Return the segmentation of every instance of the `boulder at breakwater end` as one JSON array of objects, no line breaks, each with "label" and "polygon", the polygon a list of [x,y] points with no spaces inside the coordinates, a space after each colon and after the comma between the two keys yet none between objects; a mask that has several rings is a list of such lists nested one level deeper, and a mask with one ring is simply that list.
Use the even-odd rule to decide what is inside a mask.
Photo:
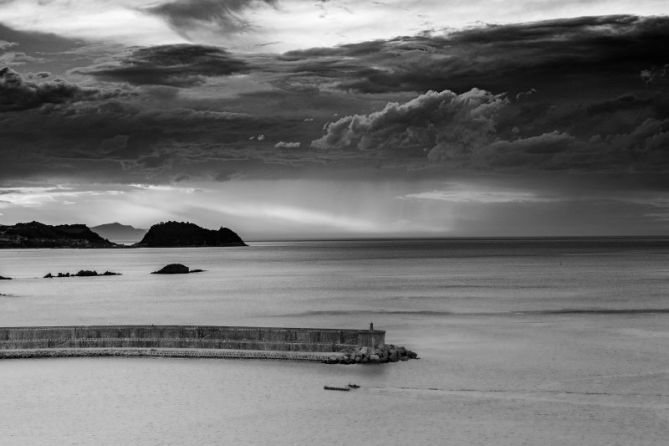
[{"label": "boulder at breakwater end", "polygon": [[157,271],[152,272],[152,274],[185,274],[203,272],[203,269],[192,269],[182,264],[169,264]]},{"label": "boulder at breakwater end", "polygon": [[192,223],[186,222],[177,222],[171,221],[153,225],[144,236],[142,240],[133,246],[138,247],[215,247],[238,246],[248,246],[236,233],[229,229],[222,227],[217,230],[206,229]]},{"label": "boulder at breakwater end", "polygon": [[369,347],[360,347],[344,351],[343,354],[336,355],[332,355],[322,362],[329,364],[349,364],[372,363],[382,363],[404,361],[411,359],[418,359],[417,353],[400,346],[390,345],[380,345],[373,349]]},{"label": "boulder at breakwater end", "polygon": [[53,275],[49,273],[44,276],[44,278],[55,278],[78,277],[85,277],[106,276],[111,276],[122,275],[119,273],[108,271],[103,272],[105,273],[99,273],[94,270],[81,270],[76,273],[58,273],[57,275]]}]

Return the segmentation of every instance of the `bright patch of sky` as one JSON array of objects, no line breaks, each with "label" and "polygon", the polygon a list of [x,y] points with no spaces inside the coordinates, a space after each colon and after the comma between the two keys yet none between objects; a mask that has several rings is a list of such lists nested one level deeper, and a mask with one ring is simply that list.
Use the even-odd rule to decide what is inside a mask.
[{"label": "bright patch of sky", "polygon": [[381,2],[362,2],[358,0],[333,0],[327,1],[279,0],[275,5],[259,4],[233,14],[248,26],[243,29],[228,29],[215,23],[191,21],[187,29],[171,25],[166,18],[149,12],[150,8],[165,3],[154,0],[10,0],[0,3],[0,21],[4,24],[22,30],[47,32],[75,38],[122,43],[128,45],[156,45],[188,42],[219,45],[232,49],[252,52],[283,51],[308,47],[326,46],[377,39],[386,39],[401,35],[413,35],[425,31],[438,32],[486,23],[510,23],[576,16],[616,14],[655,15],[667,14],[669,10],[666,0],[639,0],[634,2],[619,0],[568,0],[560,2],[549,0],[493,1],[485,0],[427,0],[421,1],[389,0]]},{"label": "bright patch of sky", "polygon": [[[166,220],[192,221],[209,228],[227,226],[237,231],[246,240],[370,237],[464,236],[485,234],[494,222],[505,221],[495,235],[582,235],[584,224],[610,222],[605,232],[601,226],[594,226],[600,235],[619,233],[629,222],[619,216],[620,209],[646,209],[647,233],[654,233],[666,219],[665,209],[638,203],[639,197],[621,195],[617,204],[603,196],[562,197],[558,200],[546,192],[478,185],[466,182],[412,184],[399,182],[385,183],[352,182],[345,184],[327,181],[297,179],[271,181],[267,180],[165,185],[62,185],[47,187],[0,188],[0,207],[4,224],[35,220],[53,224],[83,223],[92,226],[117,221],[144,228]],[[657,194],[650,198],[654,203],[667,200],[666,194]],[[562,222],[557,230],[555,220]]]}]

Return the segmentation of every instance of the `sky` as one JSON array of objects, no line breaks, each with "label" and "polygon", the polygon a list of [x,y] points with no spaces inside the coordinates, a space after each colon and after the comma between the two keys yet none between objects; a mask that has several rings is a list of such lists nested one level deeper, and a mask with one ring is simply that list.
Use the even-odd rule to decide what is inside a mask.
[{"label": "sky", "polygon": [[0,225],[35,220],[51,224],[84,223],[92,226],[116,221],[142,228],[166,220],[191,221],[206,227],[228,226],[248,240],[317,238],[644,235],[669,235],[669,4],[664,0],[550,0],[427,0],[421,1],[275,0],[0,0]]}]

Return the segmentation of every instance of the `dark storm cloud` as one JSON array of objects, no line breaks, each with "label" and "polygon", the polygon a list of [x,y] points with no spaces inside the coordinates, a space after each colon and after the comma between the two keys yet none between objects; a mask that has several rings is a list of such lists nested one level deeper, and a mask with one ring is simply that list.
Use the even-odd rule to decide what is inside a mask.
[{"label": "dark storm cloud", "polygon": [[[93,66],[72,70],[70,74],[87,74],[86,84],[99,80],[134,84],[138,98],[105,98],[99,95],[79,96],[88,90],[71,82],[82,78],[73,76],[51,95],[27,94],[4,105],[0,145],[16,148],[15,157],[0,168],[6,175],[39,171],[95,174],[145,181],[150,178],[208,177],[226,179],[252,170],[279,171],[288,175],[291,170],[313,165],[325,171],[357,165],[372,166],[408,175],[420,171],[432,176],[444,176],[458,169],[494,172],[564,171],[605,172],[615,175],[659,173],[669,168],[666,121],[669,111],[666,71],[669,19],[620,16],[575,19],[471,29],[440,36],[423,35],[278,54],[232,54],[220,48],[197,45],[169,45],[128,50],[110,57],[108,53]],[[212,2],[169,3],[174,19],[199,20]],[[47,78],[22,76],[22,85],[56,85]],[[226,7],[240,12],[249,2],[225,3]]]},{"label": "dark storm cloud", "polygon": [[655,82],[659,82],[666,81],[669,73],[669,64],[665,64],[664,66],[658,67],[652,67],[641,71],[640,76],[643,81],[648,84]]},{"label": "dark storm cloud", "polygon": [[[479,148],[471,153],[468,162],[480,168],[528,167],[539,168],[548,168],[556,155],[573,149],[577,140],[571,135],[556,131],[526,138],[520,138],[513,140],[497,140],[485,146]],[[568,167],[573,167],[573,161]]]},{"label": "dark storm cloud", "polygon": [[29,109],[40,107],[46,104],[58,104],[91,99],[100,95],[100,91],[93,89],[85,89],[71,83],[61,80],[34,82],[25,80],[19,73],[8,67],[0,68],[0,112]]},{"label": "dark storm cloud", "polygon": [[[38,108],[8,110],[0,114],[0,145],[3,149],[0,167],[0,180],[54,176],[104,181],[158,182],[181,177],[224,179],[231,176],[257,171],[270,170],[277,165],[288,166],[288,170],[307,164],[320,163],[330,155],[302,154],[293,150],[297,145],[289,139],[295,134],[301,134],[300,127],[306,125],[302,119],[254,116],[217,110],[195,109],[176,99],[169,104],[159,101],[152,104],[146,98],[129,96],[107,97],[97,94],[84,101],[69,101],[54,105],[45,104]],[[266,136],[249,141],[260,132]]]},{"label": "dark storm cloud", "polygon": [[252,25],[240,16],[241,12],[248,8],[252,8],[262,4],[275,5],[278,0],[178,0],[158,5],[147,10],[149,12],[164,17],[175,29],[183,31],[210,24],[225,32],[237,32],[248,28]]},{"label": "dark storm cloud", "polygon": [[[557,170],[635,174],[664,172],[669,166],[669,121],[661,108],[646,99],[624,97],[610,101],[593,103],[585,107],[580,106],[552,113],[545,124],[532,127],[533,122],[526,122],[521,107],[504,96],[475,89],[458,95],[446,90],[439,93],[431,91],[402,104],[390,103],[378,111],[365,115],[352,115],[343,117],[326,125],[322,137],[312,142],[312,147],[324,151],[356,151],[372,156],[399,160],[404,157],[406,163],[439,166],[443,169],[461,168],[490,171],[514,170],[518,171]],[[550,124],[562,130],[543,131],[537,130]],[[562,113],[569,114],[570,119],[563,119]]]},{"label": "dark storm cloud", "polygon": [[497,92],[516,92],[533,87],[543,94],[556,93],[556,85],[586,86],[593,89],[619,88],[639,79],[640,73],[653,67],[663,67],[667,62],[666,48],[669,44],[669,17],[606,16],[559,20],[523,24],[489,26],[450,33],[444,36],[423,35],[347,45],[339,47],[290,52],[283,55],[282,60],[292,63],[294,71],[316,75],[330,74],[332,65],[345,58],[349,70],[338,73],[341,88],[368,92],[450,90],[462,92],[475,87]]},{"label": "dark storm cloud", "polygon": [[591,115],[615,113],[620,111],[637,110],[641,110],[650,106],[656,103],[658,98],[640,97],[633,94],[627,94],[613,99],[592,103],[587,106],[587,112]]},{"label": "dark storm cloud", "polygon": [[168,45],[140,48],[128,55],[123,56],[117,63],[110,64],[78,70],[78,72],[92,75],[102,80],[121,82],[126,82],[137,85],[160,85],[180,87],[186,87],[204,83],[207,77],[223,76],[248,70],[248,65],[245,61],[230,54],[221,48],[197,45],[179,44],[181,45]]},{"label": "dark storm cloud", "polygon": [[[349,92],[399,94],[415,90],[414,99],[401,104],[391,103],[370,113],[345,116],[326,125],[322,137],[313,141],[312,146],[327,151],[353,150],[386,158],[412,157],[412,165],[422,159],[425,165],[493,171],[555,170],[597,172],[625,175],[660,173],[669,169],[667,122],[669,114],[669,94],[666,81],[669,39],[669,17],[589,17],[514,25],[492,26],[461,31],[442,36],[418,36],[286,53],[280,60],[301,76],[329,77],[330,84]],[[486,113],[474,113],[477,105],[463,99],[473,93],[487,101]],[[456,114],[443,113],[457,103],[468,104]],[[431,106],[415,108],[428,97],[437,102]],[[335,76],[330,74],[339,62],[347,66]],[[406,110],[420,111],[418,121]]]}]

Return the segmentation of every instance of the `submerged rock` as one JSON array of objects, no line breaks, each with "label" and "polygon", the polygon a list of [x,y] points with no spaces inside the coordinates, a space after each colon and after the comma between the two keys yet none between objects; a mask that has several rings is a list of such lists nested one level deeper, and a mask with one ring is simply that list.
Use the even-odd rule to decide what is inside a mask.
[{"label": "submerged rock", "polygon": [[169,264],[157,271],[152,272],[152,274],[185,274],[202,272],[205,270],[199,269],[192,269],[182,264]]}]

